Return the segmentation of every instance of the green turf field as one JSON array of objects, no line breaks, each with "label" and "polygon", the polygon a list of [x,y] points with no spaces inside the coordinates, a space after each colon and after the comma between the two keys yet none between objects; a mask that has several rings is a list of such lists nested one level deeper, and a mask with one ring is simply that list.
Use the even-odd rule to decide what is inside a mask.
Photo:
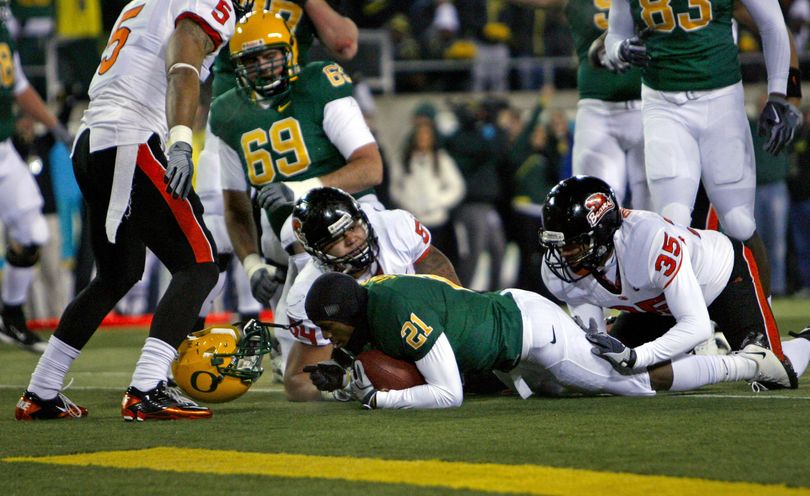
[{"label": "green turf field", "polygon": [[[229,404],[215,405],[213,419],[196,421],[124,423],[119,415],[120,403],[145,336],[145,329],[99,331],[74,365],[69,377],[75,379],[67,395],[91,411],[87,419],[32,423],[13,420],[13,409],[36,363],[37,356],[0,344],[0,477],[4,495],[79,494],[253,495],[268,494],[490,494],[810,494],[810,372],[797,390],[754,394],[745,383],[709,387],[689,394],[669,394],[650,399],[620,398],[532,399],[524,401],[511,397],[467,397],[462,408],[444,411],[361,411],[356,403],[290,404],[267,374],[247,395]],[[797,330],[810,323],[810,301],[780,300],[774,306],[782,331]]]}]

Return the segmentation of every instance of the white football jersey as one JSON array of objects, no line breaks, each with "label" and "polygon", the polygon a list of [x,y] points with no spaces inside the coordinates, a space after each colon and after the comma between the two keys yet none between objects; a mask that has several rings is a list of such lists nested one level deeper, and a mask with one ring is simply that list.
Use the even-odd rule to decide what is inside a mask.
[{"label": "white football jersey", "polygon": [[153,132],[165,139],[167,132],[165,108],[167,77],[164,57],[168,42],[180,20],[189,19],[195,22],[209,35],[216,49],[203,60],[200,79],[205,81],[216,55],[234,33],[235,15],[232,0],[133,0],[125,6],[116,23],[88,91],[91,100],[83,118],[83,124],[95,130],[91,135],[91,151],[113,146],[143,143]]},{"label": "white football jersey", "polygon": [[[361,207],[366,214],[376,235],[379,246],[376,263],[372,265],[372,269],[357,279],[362,282],[375,275],[386,274],[415,274],[414,265],[425,256],[430,245],[430,232],[413,215],[404,210],[374,210],[373,206],[361,203]],[[317,277],[326,272],[316,258],[311,258],[297,277],[287,296],[287,310],[289,322],[297,324],[290,328],[294,337],[307,345],[319,346],[330,345],[330,341],[324,338],[320,329],[307,318],[305,307],[306,295]]]},{"label": "white football jersey", "polygon": [[[573,283],[567,283],[553,274],[545,263],[542,268],[543,280],[552,294],[569,305],[571,312],[586,322],[595,317],[600,328],[604,330],[603,307],[632,312],[655,313],[674,316],[678,324],[674,327],[685,336],[679,343],[669,343],[670,350],[689,349],[690,336],[698,336],[710,330],[707,308],[727,285],[733,266],[734,254],[731,242],[724,234],[715,231],[697,230],[677,225],[652,212],[623,209],[623,224],[614,235],[614,253],[601,273],[593,273]],[[639,366],[657,363],[663,350],[655,350],[643,356],[639,346]]]}]

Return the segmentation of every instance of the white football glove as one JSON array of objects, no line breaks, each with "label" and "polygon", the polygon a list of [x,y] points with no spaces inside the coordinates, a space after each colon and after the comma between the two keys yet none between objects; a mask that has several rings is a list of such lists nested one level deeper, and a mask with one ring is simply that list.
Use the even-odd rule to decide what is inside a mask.
[{"label": "white football glove", "polygon": [[352,367],[351,377],[350,390],[355,399],[361,402],[364,409],[372,409],[376,408],[376,395],[377,391],[366,374],[361,361],[355,361]]}]

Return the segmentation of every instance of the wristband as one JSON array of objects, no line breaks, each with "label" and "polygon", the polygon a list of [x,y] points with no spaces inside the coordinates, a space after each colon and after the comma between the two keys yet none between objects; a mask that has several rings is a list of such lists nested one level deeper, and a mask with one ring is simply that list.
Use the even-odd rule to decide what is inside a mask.
[{"label": "wristband", "polygon": [[249,280],[255,271],[259,270],[261,268],[265,265],[261,257],[258,254],[252,253],[247,255],[242,262],[243,267]]},{"label": "wristband", "polygon": [[786,96],[789,98],[796,98],[801,99],[802,95],[801,80],[801,72],[799,68],[792,67],[789,69],[789,73],[787,83]]},{"label": "wristband", "polygon": [[320,188],[324,186],[320,178],[316,177],[301,181],[285,181],[283,184],[287,186],[293,193],[295,201],[311,190],[316,188]]},{"label": "wristband", "polygon": [[200,73],[198,69],[194,66],[190,64],[186,63],[181,63],[179,62],[172,65],[168,70],[168,74],[172,74],[176,69],[190,69],[195,73],[198,78],[200,77]]},{"label": "wristband", "polygon": [[171,128],[169,133],[169,137],[168,144],[169,148],[170,146],[177,142],[184,142],[191,145],[192,139],[193,134],[191,129],[187,126],[181,125],[176,125]]}]

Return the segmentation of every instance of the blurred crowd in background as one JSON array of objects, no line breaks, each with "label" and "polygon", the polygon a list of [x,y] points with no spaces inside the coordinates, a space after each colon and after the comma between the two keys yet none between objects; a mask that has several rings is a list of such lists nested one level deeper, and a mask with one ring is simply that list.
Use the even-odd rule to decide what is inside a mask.
[{"label": "blurred crowd in background", "polygon": [[[386,169],[385,182],[377,191],[386,207],[407,209],[433,231],[433,243],[452,259],[465,286],[485,290],[513,286],[544,293],[540,276],[541,255],[537,242],[541,204],[553,184],[570,175],[574,111],[549,104],[557,91],[576,88],[576,71],[572,39],[563,14],[556,10],[533,10],[505,0],[431,0],[397,1],[346,0],[340,7],[363,30],[378,30],[389,37],[396,61],[444,61],[444,65],[402,66],[395,74],[396,93],[442,92],[444,97],[420,100],[412,109],[404,143],[382,149]],[[87,97],[86,91],[114,21],[127,1],[121,0],[13,0],[11,26],[25,70],[32,84],[74,131]],[[70,298],[88,283],[94,266],[82,228],[82,199],[72,175],[72,166],[67,148],[36,128],[30,118],[19,117],[14,144],[28,161],[42,192],[52,237],[43,252],[28,315],[34,318],[58,317]],[[805,107],[803,132],[788,150],[775,157],[763,153],[754,128],[758,177],[757,222],[773,263],[773,296],[810,297],[810,107]],[[151,258],[143,280],[116,310],[124,315],[150,312],[163,288],[160,263]],[[785,2],[785,14],[802,54],[803,73],[810,74],[806,55],[810,34],[810,0]],[[357,72],[357,99],[373,119],[374,95]],[[765,72],[760,58],[743,65],[745,82],[763,82]],[[519,90],[536,92],[534,108],[516,107],[507,93]],[[740,35],[740,51],[759,53],[758,39],[743,30]],[[550,78],[542,57],[564,58],[572,63],[559,65]],[[226,290],[219,309],[232,311],[234,296]],[[200,108],[197,138],[202,139],[207,107]]]}]

